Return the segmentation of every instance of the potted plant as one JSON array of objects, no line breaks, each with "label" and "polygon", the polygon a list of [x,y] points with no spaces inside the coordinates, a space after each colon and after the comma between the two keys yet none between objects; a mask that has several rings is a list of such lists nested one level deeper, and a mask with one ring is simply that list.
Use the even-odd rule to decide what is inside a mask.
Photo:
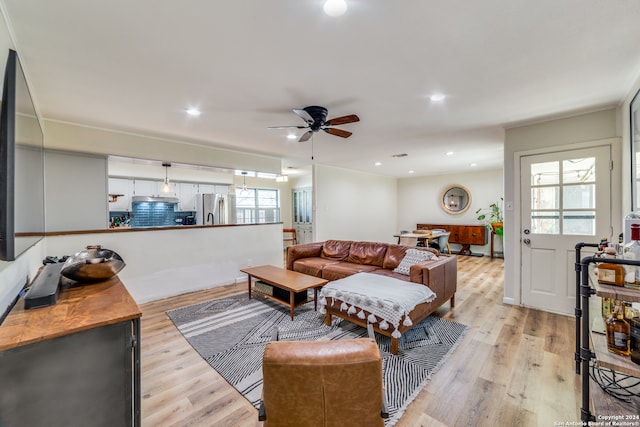
[{"label": "potted plant", "polygon": [[481,208],[476,211],[477,220],[482,222],[488,229],[494,231],[496,235],[503,236],[503,211],[502,207],[503,203],[503,198],[501,197],[498,202],[490,204],[488,208]]}]

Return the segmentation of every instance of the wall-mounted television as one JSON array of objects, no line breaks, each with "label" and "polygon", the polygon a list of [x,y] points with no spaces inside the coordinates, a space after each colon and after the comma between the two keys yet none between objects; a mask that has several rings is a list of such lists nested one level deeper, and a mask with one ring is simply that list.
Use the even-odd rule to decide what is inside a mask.
[{"label": "wall-mounted television", "polygon": [[45,226],[44,219],[44,157],[43,134],[17,53],[13,50],[9,50],[4,76],[0,117],[0,259],[7,261],[13,260],[40,240],[44,235]]}]

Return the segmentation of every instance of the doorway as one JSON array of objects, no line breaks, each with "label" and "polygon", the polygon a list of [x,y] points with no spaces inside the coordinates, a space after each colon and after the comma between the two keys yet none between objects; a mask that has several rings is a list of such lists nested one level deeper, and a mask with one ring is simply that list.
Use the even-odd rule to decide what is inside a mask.
[{"label": "doorway", "polygon": [[609,238],[612,232],[611,187],[611,146],[600,146],[591,148],[568,150],[524,156],[520,158],[521,181],[520,185],[521,205],[520,220],[521,226],[520,237],[522,304],[529,307],[570,315],[575,311],[575,245],[580,242],[596,242],[605,237]]}]

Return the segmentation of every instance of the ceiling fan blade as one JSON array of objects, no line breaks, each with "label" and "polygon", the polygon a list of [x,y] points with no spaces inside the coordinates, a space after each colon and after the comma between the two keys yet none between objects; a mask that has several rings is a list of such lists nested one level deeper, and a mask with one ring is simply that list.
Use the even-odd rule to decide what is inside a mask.
[{"label": "ceiling fan blade", "polygon": [[309,127],[307,126],[296,125],[292,125],[290,126],[271,126],[266,128],[269,129],[278,129],[291,128],[302,129],[306,129]]},{"label": "ceiling fan blade", "polygon": [[344,130],[333,128],[323,128],[324,131],[330,134],[344,138],[347,138],[352,135],[352,132],[349,132]]},{"label": "ceiling fan blade", "polygon": [[329,120],[324,123],[329,126],[338,125],[357,122],[360,120],[358,116],[354,114],[350,114],[352,115],[348,115],[335,118]]},{"label": "ceiling fan blade", "polygon": [[293,112],[299,116],[306,122],[312,125],[315,121],[313,117],[306,111],[303,109],[293,109]]},{"label": "ceiling fan blade", "polygon": [[309,131],[305,133],[299,138],[298,142],[304,142],[310,139],[313,133],[312,131]]}]

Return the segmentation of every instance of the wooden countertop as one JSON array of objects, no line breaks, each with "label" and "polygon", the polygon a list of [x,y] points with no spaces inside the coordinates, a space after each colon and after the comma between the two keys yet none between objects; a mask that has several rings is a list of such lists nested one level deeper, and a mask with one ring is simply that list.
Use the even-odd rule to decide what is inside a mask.
[{"label": "wooden countertop", "polygon": [[193,229],[223,228],[228,227],[236,227],[259,226],[284,224],[281,222],[275,222],[273,223],[263,223],[241,224],[228,224],[206,225],[181,225],[161,227],[126,227],[110,228],[86,230],[75,230],[59,231],[39,233],[16,233],[16,236],[31,236],[36,235],[48,237],[53,236],[60,236],[84,234],[116,233],[139,232],[170,230]]},{"label": "wooden countertop", "polygon": [[109,280],[99,283],[83,285],[73,284],[69,281],[63,283],[56,304],[46,307],[24,310],[24,296],[19,299],[0,327],[0,351],[14,348],[103,326],[117,323],[141,317],[140,309],[118,277],[114,276]]}]

